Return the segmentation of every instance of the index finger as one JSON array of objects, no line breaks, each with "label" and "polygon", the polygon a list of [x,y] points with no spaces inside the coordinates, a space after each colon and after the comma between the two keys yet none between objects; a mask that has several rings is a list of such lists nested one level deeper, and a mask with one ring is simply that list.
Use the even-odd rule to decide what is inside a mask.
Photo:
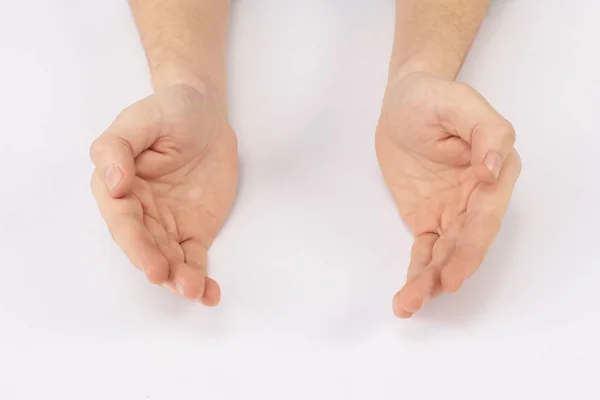
[{"label": "index finger", "polygon": [[127,194],[131,188],[135,174],[135,158],[152,145],[159,138],[161,125],[161,112],[153,99],[149,97],[139,101],[125,109],[121,113],[104,133],[92,143],[90,150],[90,157],[97,169],[102,172],[106,184],[112,197],[121,197]]},{"label": "index finger", "polygon": [[499,230],[510,201],[515,184],[521,172],[521,162],[517,152],[514,149],[507,159],[506,168],[502,170],[497,185],[480,185],[472,195],[467,207],[467,219],[457,240],[454,253],[442,268],[441,275],[441,281],[444,291],[455,292],[459,290],[465,279],[474,274],[483,262],[488,251]]},{"label": "index finger", "polygon": [[132,193],[117,199],[112,198],[100,175],[99,170],[95,170],[92,177],[91,187],[99,208],[113,239],[120,247],[134,266],[143,271],[150,282],[157,284],[164,284],[169,279],[169,262],[159,249],[151,234],[143,223],[143,213],[141,205]]}]

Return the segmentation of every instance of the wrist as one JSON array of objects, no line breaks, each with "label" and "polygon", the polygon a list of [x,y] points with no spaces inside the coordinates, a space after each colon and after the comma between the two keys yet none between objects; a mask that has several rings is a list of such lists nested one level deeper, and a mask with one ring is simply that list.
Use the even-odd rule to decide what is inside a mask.
[{"label": "wrist", "polygon": [[201,74],[190,68],[171,63],[163,63],[152,70],[152,83],[155,91],[165,87],[176,85],[186,85],[193,88],[203,95],[210,97],[226,106],[227,102],[227,97],[226,88],[224,83],[225,79],[215,79],[207,74]]},{"label": "wrist", "polygon": [[407,76],[416,73],[424,73],[448,80],[455,80],[458,73],[462,65],[462,57],[452,54],[447,54],[432,52],[421,52],[407,57],[393,57],[390,66],[388,85],[402,80]]}]

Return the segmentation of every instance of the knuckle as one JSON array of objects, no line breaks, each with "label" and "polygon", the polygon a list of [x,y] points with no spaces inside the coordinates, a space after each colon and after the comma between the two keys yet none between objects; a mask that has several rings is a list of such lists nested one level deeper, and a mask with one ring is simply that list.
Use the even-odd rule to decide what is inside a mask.
[{"label": "knuckle", "polygon": [[506,120],[505,121],[503,128],[503,134],[507,137],[510,142],[514,144],[516,140],[516,132],[513,125],[510,121]]},{"label": "knuckle", "polygon": [[474,88],[468,84],[463,82],[455,82],[455,86],[456,92],[461,98],[467,101],[474,102],[480,105],[483,104],[487,104],[487,103],[481,94]]},{"label": "knuckle", "polygon": [[127,120],[125,119],[129,118],[133,111],[135,106],[138,103],[136,103],[126,107],[118,113],[115,119],[115,122],[120,121]]},{"label": "knuckle", "polygon": [[131,154],[133,157],[133,150],[131,144],[124,138],[120,136],[115,136],[111,139],[113,139],[113,147],[115,152],[119,153],[124,152],[124,154]]},{"label": "knuckle", "polygon": [[106,198],[106,193],[107,187],[104,180],[101,175],[101,172],[97,167],[93,172],[89,182],[91,192],[97,203],[99,207],[105,204]]},{"label": "knuckle", "polygon": [[512,169],[514,170],[515,180],[519,178],[522,172],[523,168],[522,160],[519,154],[516,149],[513,148],[512,153],[510,153],[508,161],[509,161]]},{"label": "knuckle", "polygon": [[512,146],[516,140],[516,133],[513,124],[502,116],[498,115],[500,120],[495,123],[495,128],[497,133],[501,138],[503,142]]},{"label": "knuckle", "polygon": [[101,136],[93,141],[90,147],[89,155],[90,159],[95,163],[99,156],[104,150],[104,146],[103,141]]}]

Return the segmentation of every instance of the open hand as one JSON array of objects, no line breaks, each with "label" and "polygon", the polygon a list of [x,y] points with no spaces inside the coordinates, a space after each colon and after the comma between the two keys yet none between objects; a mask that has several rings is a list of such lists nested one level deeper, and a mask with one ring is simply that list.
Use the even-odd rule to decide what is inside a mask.
[{"label": "open hand", "polygon": [[394,298],[394,311],[400,318],[408,318],[428,301],[443,292],[455,292],[480,266],[499,229],[521,169],[520,157],[514,148],[515,135],[512,125],[495,111],[480,94],[465,84],[445,80],[423,73],[412,73],[393,83],[388,87],[376,136],[376,145],[378,157],[385,181],[391,191],[402,217],[415,236],[406,283]]},{"label": "open hand", "polygon": [[224,107],[209,96],[187,85],[176,85],[163,89],[125,109],[103,135],[91,145],[91,157],[95,165],[91,186],[101,212],[113,237],[134,265],[145,273],[150,282],[164,286],[191,300],[196,300],[208,305],[216,305],[220,298],[220,289],[217,283],[207,276],[207,252],[231,208],[236,191],[238,170],[236,136],[227,121]]}]

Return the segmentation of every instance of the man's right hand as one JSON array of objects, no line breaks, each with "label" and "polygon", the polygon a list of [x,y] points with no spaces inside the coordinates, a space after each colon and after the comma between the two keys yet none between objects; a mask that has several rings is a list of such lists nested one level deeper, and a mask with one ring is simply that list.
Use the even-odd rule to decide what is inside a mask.
[{"label": "man's right hand", "polygon": [[492,108],[482,96],[469,86],[426,73],[409,73],[389,83],[376,136],[376,148],[384,179],[391,191],[402,217],[415,236],[406,284],[394,299],[394,310],[398,317],[409,318],[431,299],[445,292],[456,292],[467,278],[478,270],[499,230],[521,170],[521,160],[514,147],[515,133],[512,125]]},{"label": "man's right hand", "polygon": [[238,173],[237,144],[235,133],[228,124],[225,109],[216,96],[210,96],[186,85],[180,84],[159,89],[155,94],[138,102],[124,110],[109,128],[91,145],[91,157],[96,167],[92,177],[92,191],[113,238],[129,258],[133,265],[144,272],[150,282],[164,286],[187,298],[211,306],[219,303],[220,289],[217,283],[207,276],[207,252],[230,210],[235,196]]}]

